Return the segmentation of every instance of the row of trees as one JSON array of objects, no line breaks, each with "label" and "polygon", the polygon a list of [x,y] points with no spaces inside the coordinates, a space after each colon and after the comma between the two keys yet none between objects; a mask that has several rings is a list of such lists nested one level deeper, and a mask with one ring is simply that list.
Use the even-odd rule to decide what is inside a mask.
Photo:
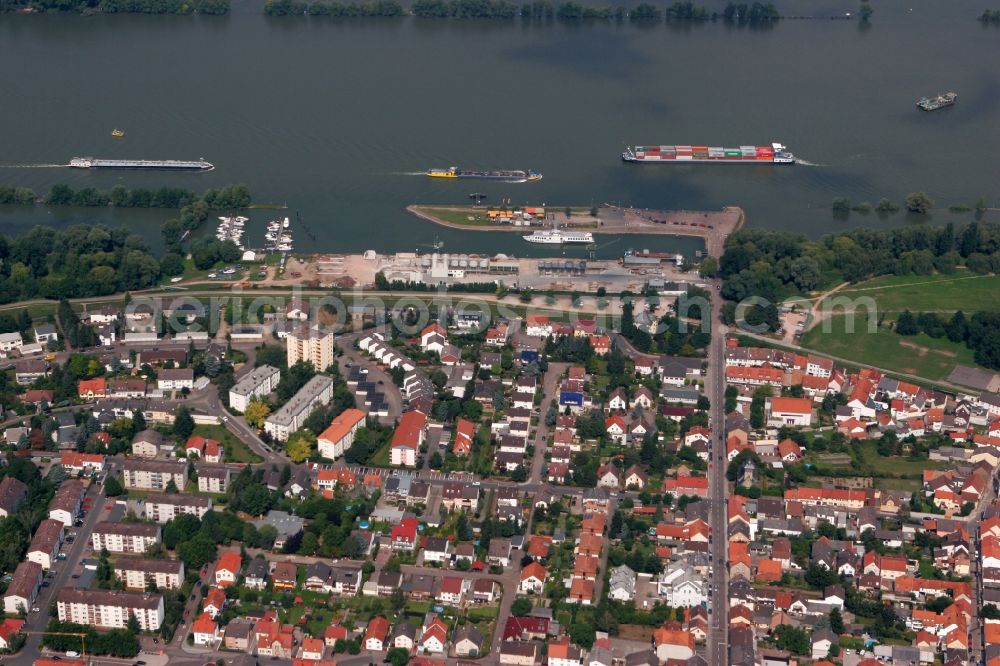
[{"label": "row of trees", "polygon": [[911,336],[922,332],[933,338],[947,337],[952,342],[963,342],[974,352],[976,364],[993,369],[1000,369],[1000,312],[979,311],[967,318],[961,310],[955,312],[949,320],[934,312],[922,312],[915,314],[906,309],[898,318],[895,325],[895,331],[900,335]]},{"label": "row of trees", "polygon": [[54,12],[84,12],[166,14],[191,14],[196,13],[212,15],[220,15],[228,13],[230,6],[229,0],[0,0],[0,12],[18,11],[29,7],[37,11]]},{"label": "row of trees", "polygon": [[[629,10],[622,6],[589,6],[568,0],[557,5],[545,0],[537,0],[521,4],[505,0],[415,0],[409,13],[420,18],[467,18],[552,20],[623,20],[627,18],[633,21],[692,21],[719,20],[742,25],[775,21],[779,15],[773,4],[759,2],[734,4],[730,2],[721,13],[708,11],[704,6],[696,5],[688,0],[675,2],[664,10],[654,4],[642,3]],[[319,0],[309,3],[299,0],[265,0],[264,12],[270,16],[305,15],[343,17],[397,17],[408,13],[396,0],[386,0],[364,3],[344,3],[327,0]]]},{"label": "row of trees", "polygon": [[47,205],[58,206],[68,206],[91,207],[112,206],[122,208],[179,208],[199,199],[193,191],[182,188],[163,187],[155,190],[143,188],[127,189],[121,185],[116,185],[109,190],[101,190],[91,187],[86,187],[76,190],[65,184],[55,184],[43,200]]},{"label": "row of trees", "polygon": [[56,652],[74,651],[82,654],[85,650],[88,655],[107,655],[119,658],[131,658],[138,654],[140,646],[138,636],[140,629],[137,618],[131,614],[128,623],[128,628],[112,630],[100,633],[92,626],[59,621],[54,618],[48,625],[42,640],[44,646]]}]

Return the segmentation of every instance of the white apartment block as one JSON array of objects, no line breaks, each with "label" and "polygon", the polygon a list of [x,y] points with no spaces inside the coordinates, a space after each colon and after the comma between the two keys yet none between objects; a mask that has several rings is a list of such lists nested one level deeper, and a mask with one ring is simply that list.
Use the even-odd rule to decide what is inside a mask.
[{"label": "white apartment block", "polygon": [[55,562],[62,542],[64,524],[58,520],[50,519],[44,519],[40,523],[32,539],[26,556],[27,560],[39,564],[44,571],[50,569]]},{"label": "white apartment block", "polygon": [[275,441],[285,441],[294,432],[300,429],[310,414],[319,406],[328,404],[333,396],[333,389],[334,383],[331,377],[323,375],[316,375],[311,379],[283,406],[265,420],[265,430]]},{"label": "white apartment block", "polygon": [[164,605],[162,595],[72,588],[62,588],[57,595],[57,608],[59,620],[107,629],[126,628],[130,616],[135,616],[142,630],[147,631],[158,631],[164,619]]},{"label": "white apartment block", "polygon": [[179,560],[140,558],[120,558],[114,564],[114,573],[117,578],[122,581],[125,588],[133,590],[146,590],[148,582],[153,582],[158,589],[179,589],[184,579],[184,564]]},{"label": "white apartment block", "polygon": [[170,494],[152,494],[146,497],[144,505],[144,514],[146,519],[155,521],[163,524],[180,515],[186,514],[195,516],[200,519],[212,508],[212,499],[196,495]]},{"label": "white apartment block", "polygon": [[95,526],[91,537],[93,550],[98,553],[103,547],[112,553],[132,553],[141,554],[146,552],[148,548],[160,542],[161,538],[161,528],[157,525],[142,523],[117,523],[101,522]]},{"label": "white apartment block", "polygon": [[280,380],[280,370],[270,365],[262,365],[242,377],[229,391],[229,402],[232,409],[241,412],[245,412],[247,407],[253,398],[266,396],[275,390]]},{"label": "white apartment block", "polygon": [[221,466],[197,465],[198,488],[199,492],[204,492],[221,494],[227,492],[231,478],[231,472],[227,467]]},{"label": "white apartment block", "polygon": [[128,459],[124,464],[124,486],[128,489],[165,491],[172,479],[178,490],[182,491],[186,485],[188,462],[183,462]]}]

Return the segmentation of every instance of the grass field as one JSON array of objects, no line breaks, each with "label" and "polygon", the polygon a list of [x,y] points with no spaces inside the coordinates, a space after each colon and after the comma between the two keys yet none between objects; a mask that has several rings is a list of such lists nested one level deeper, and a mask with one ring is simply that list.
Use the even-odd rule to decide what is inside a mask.
[{"label": "grass field", "polygon": [[390,467],[390,458],[391,440],[388,440],[373,454],[369,463],[371,465],[377,467]]},{"label": "grass field", "polygon": [[468,226],[498,226],[491,223],[487,217],[485,209],[479,209],[457,210],[449,208],[440,208],[420,206],[419,209],[426,214],[437,218],[445,222],[452,224]]},{"label": "grass field", "polygon": [[[865,441],[857,445],[858,466],[854,468],[851,455],[816,453],[809,453],[806,458],[807,462],[824,467],[824,473],[851,476],[874,476],[874,483],[876,487],[884,489],[918,491],[922,484],[922,474],[925,469],[937,469],[942,467],[942,463],[925,459],[911,459],[906,456],[885,457],[878,453],[876,441]],[[815,476],[810,480],[817,485],[826,480],[824,476]]]},{"label": "grass field", "polygon": [[259,463],[264,460],[255,453],[243,442],[234,436],[223,425],[200,425],[195,427],[194,434],[213,439],[222,443],[225,451],[225,461],[235,463]]},{"label": "grass field", "polygon": [[866,441],[860,447],[864,462],[875,473],[894,475],[898,477],[910,477],[921,478],[924,469],[938,469],[942,464],[935,461],[923,459],[912,460],[904,456],[885,457],[878,454],[876,442]]},{"label": "grass field", "polygon": [[802,346],[861,364],[879,367],[897,372],[915,375],[933,380],[944,380],[956,364],[975,365],[973,352],[963,344],[950,342],[946,339],[934,339],[922,334],[902,337],[882,326],[873,334],[868,332],[867,318],[862,316],[855,322],[855,333],[846,333],[845,316],[840,315],[832,318],[829,332],[824,332],[821,325],[806,332],[801,341]]},{"label": "grass field", "polygon": [[997,307],[996,294],[1000,286],[1000,275],[974,275],[963,269],[951,275],[915,276],[883,276],[850,287],[838,292],[833,297],[870,297],[875,300],[881,312],[900,312],[906,309],[914,311],[952,311],[960,309],[968,313]]}]

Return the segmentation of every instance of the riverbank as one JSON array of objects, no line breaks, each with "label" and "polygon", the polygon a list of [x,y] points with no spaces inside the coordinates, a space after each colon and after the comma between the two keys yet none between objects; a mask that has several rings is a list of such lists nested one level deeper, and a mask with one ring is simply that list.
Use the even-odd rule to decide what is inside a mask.
[{"label": "riverbank", "polygon": [[[556,228],[586,230],[596,234],[637,234],[699,237],[704,240],[708,255],[720,257],[726,237],[746,224],[744,211],[738,207],[726,207],[719,211],[680,211],[627,208],[604,204],[596,208],[578,207],[549,207],[537,214],[530,224],[518,225],[500,222],[501,215],[491,215],[490,211],[500,210],[469,205],[439,206],[413,204],[406,207],[407,211],[420,218],[442,226],[469,231],[520,233],[539,228]],[[526,209],[509,208],[503,211],[512,214]]]}]

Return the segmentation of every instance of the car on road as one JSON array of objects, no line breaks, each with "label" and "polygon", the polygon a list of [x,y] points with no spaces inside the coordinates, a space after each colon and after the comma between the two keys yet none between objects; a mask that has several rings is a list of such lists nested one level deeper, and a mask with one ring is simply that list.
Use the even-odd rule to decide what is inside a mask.
[{"label": "car on road", "polygon": [[40,612],[40,607],[34,606],[36,607],[32,607],[31,612]]},{"label": "car on road", "polygon": [[51,583],[47,580],[46,580],[42,582],[41,586],[44,587],[49,587]]},{"label": "car on road", "polygon": [[73,579],[79,579],[80,577],[80,575],[78,574],[74,574],[70,577]]}]

